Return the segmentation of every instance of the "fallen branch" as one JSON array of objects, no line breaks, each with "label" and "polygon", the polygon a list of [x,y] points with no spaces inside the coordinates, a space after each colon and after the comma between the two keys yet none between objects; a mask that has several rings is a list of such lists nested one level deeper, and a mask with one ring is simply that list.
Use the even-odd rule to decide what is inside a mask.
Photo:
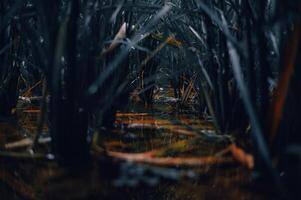
[{"label": "fallen branch", "polygon": [[215,154],[215,156],[221,157],[227,155],[225,154],[231,153],[231,156],[232,154],[234,160],[241,164],[242,166],[246,167],[251,170],[252,169],[254,168],[254,160],[253,155],[247,153],[242,149],[238,147],[237,146],[236,144],[232,144],[226,148]]},{"label": "fallen branch", "polygon": [[42,99],[42,97],[41,96],[29,97],[19,96],[19,100],[24,101],[22,102],[32,103],[32,101],[38,101]]},{"label": "fallen branch", "polygon": [[[191,143],[194,140],[188,141],[180,141],[174,144],[159,149],[155,149],[147,152],[139,153],[128,153],[109,151],[106,153],[111,157],[123,160],[148,164],[152,164],[162,166],[201,166],[219,164],[232,163],[235,161],[242,165],[250,170],[254,168],[254,159],[252,155],[247,153],[242,149],[236,146],[236,144],[232,144],[226,148],[212,156],[198,157],[159,157],[161,156],[165,156],[167,152],[175,148],[176,149],[181,150]],[[233,158],[233,159],[224,156],[230,152]]]},{"label": "fallen branch", "polygon": [[[141,153],[130,153],[112,152],[108,152],[108,155],[114,158],[133,162],[137,162],[147,164],[152,164],[160,166],[186,166],[197,167],[204,166],[222,164],[231,163],[234,161],[230,158],[218,157],[213,156],[199,157],[191,157],[187,158],[181,157],[154,157],[147,155],[149,154]],[[151,152],[150,155],[152,155]]]},{"label": "fallen branch", "polygon": [[150,116],[150,114],[146,113],[129,113],[131,112],[127,113],[123,113],[117,112],[116,115],[116,117],[135,117],[146,116]]},{"label": "fallen branch", "polygon": [[230,150],[234,159],[245,167],[247,167],[249,169],[253,169],[254,167],[254,159],[252,155],[247,153],[242,149],[236,146],[236,144],[231,144],[229,147]]},{"label": "fallen branch", "polygon": [[38,109],[27,109],[22,111],[24,113],[38,113],[42,112]]},{"label": "fallen branch", "polygon": [[[24,139],[14,142],[6,144],[4,145],[5,149],[11,150],[13,149],[27,147],[33,145],[33,140],[29,138],[25,138],[27,139]],[[39,138],[38,141],[39,144],[45,144],[51,142],[51,138],[49,137],[45,138]]]},{"label": "fallen branch", "polygon": [[187,129],[182,127],[181,125],[178,125],[170,123],[168,120],[152,119],[142,119],[136,120],[138,119],[132,120],[128,119],[130,120],[116,120],[115,124],[123,124],[129,129],[135,129],[143,127],[144,129],[147,128],[151,129],[153,128],[165,130],[182,135],[185,135],[191,137],[197,136],[199,135],[198,133]]}]

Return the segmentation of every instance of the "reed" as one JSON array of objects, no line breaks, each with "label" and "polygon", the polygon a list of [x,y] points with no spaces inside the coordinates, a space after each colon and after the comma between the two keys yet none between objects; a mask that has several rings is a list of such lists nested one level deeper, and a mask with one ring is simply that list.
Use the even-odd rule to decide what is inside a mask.
[{"label": "reed", "polygon": [[[173,0],[121,1],[97,0],[56,0],[50,1],[28,0],[1,0],[0,5],[0,120],[5,120],[12,116],[12,111],[16,106],[19,94],[24,94],[31,86],[45,78],[47,86],[42,104],[47,104],[48,109],[43,109],[41,116],[47,115],[54,152],[62,163],[69,165],[75,163],[83,163],[89,160],[89,148],[92,132],[99,131],[101,127],[112,128],[115,118],[115,113],[127,105],[129,96],[134,89],[139,88],[142,100],[147,104],[152,104],[154,89],[164,79],[174,88],[174,96],[179,99],[180,104],[189,104],[189,98],[196,92],[200,117],[208,114],[219,134],[237,132],[246,140],[251,140],[253,145],[250,149],[255,156],[255,169],[273,181],[281,193],[283,188],[277,169],[288,170],[291,166],[285,166],[287,150],[294,144],[300,147],[299,124],[299,114],[300,64],[300,4],[298,0],[289,2],[262,0]],[[289,154],[297,155],[301,153],[291,150]],[[273,158],[280,161],[273,165]],[[50,103],[47,102],[46,94],[50,97]],[[292,182],[291,176],[287,179]]]}]

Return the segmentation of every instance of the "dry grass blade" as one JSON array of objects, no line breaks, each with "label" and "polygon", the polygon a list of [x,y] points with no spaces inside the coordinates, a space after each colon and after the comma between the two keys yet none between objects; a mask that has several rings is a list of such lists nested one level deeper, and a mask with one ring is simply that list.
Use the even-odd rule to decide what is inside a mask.
[{"label": "dry grass blade", "polygon": [[108,155],[114,158],[120,159],[132,162],[136,162],[161,166],[169,166],[178,167],[183,166],[198,167],[211,165],[215,165],[233,163],[232,159],[227,158],[210,156],[206,157],[164,157],[151,157],[147,154],[140,154],[142,153],[136,154],[129,153],[113,152],[108,152]]},{"label": "dry grass blade", "polygon": [[299,46],[300,37],[301,31],[301,25],[299,21],[295,24],[295,28],[293,32],[290,40],[288,44],[284,61],[284,64],[283,71],[280,76],[278,85],[274,94],[274,97],[270,111],[270,115],[268,119],[268,125],[270,128],[270,143],[273,144],[273,142],[277,134],[277,133],[284,108],[284,106],[286,98],[288,92],[289,84],[293,74],[294,70],[297,53]]}]

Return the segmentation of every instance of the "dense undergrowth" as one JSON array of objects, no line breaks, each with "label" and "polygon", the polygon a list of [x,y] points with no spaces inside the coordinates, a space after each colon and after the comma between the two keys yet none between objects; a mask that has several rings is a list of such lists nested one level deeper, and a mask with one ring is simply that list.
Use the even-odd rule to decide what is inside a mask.
[{"label": "dense undergrowth", "polygon": [[61,164],[69,166],[90,162],[90,149],[94,137],[113,127],[117,111],[123,110],[134,96],[150,108],[159,92],[167,89],[174,94],[167,102],[173,102],[179,110],[192,104],[199,117],[209,119],[219,135],[236,133],[243,140],[252,142],[246,149],[254,156],[255,162],[253,169],[263,180],[270,181],[283,198],[299,194],[300,174],[300,88],[300,1],[242,0],[122,0],[118,1],[102,0],[56,0],[50,1],[28,0],[1,0],[0,8],[0,121],[13,122],[21,103],[30,102],[40,110],[36,128],[32,134],[32,151],[37,153],[36,147],[45,130],[50,133],[52,152]]}]

